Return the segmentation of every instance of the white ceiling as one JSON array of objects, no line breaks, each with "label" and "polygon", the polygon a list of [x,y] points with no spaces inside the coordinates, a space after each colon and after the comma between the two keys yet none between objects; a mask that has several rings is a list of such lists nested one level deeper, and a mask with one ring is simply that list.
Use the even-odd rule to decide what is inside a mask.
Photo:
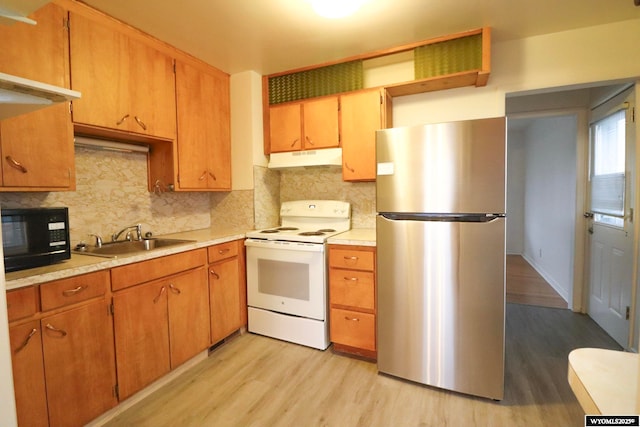
[{"label": "white ceiling", "polygon": [[173,45],[231,74],[251,69],[261,74],[268,74],[339,59],[422,40],[485,26],[491,26],[494,42],[631,19],[640,19],[640,7],[636,7],[632,0],[369,0],[356,15],[340,20],[330,20],[316,16],[306,0],[83,0],[88,4]]}]

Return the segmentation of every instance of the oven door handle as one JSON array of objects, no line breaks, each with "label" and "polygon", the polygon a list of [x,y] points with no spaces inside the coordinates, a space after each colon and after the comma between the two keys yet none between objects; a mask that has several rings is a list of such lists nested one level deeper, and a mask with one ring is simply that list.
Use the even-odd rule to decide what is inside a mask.
[{"label": "oven door handle", "polygon": [[247,238],[244,243],[246,247],[252,247],[275,250],[285,250],[303,252],[324,252],[325,245],[321,243],[304,243],[300,242],[278,241],[257,239]]}]

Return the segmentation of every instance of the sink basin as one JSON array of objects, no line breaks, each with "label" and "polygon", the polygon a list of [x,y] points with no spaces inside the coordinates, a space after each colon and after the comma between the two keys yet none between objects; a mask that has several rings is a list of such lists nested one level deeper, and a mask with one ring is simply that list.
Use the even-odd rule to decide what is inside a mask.
[{"label": "sink basin", "polygon": [[161,238],[150,238],[137,241],[121,241],[104,243],[101,247],[89,246],[75,248],[73,251],[80,254],[97,256],[111,258],[116,258],[120,255],[128,255],[184,244],[197,242],[194,240],[188,240]]}]

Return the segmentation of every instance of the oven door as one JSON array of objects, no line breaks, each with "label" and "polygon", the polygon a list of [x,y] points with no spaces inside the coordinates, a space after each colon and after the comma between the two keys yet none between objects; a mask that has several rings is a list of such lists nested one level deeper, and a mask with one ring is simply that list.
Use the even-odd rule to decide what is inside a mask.
[{"label": "oven door", "polygon": [[248,238],[245,242],[246,249],[247,281],[247,298],[249,306],[323,321],[326,317],[326,302],[327,298],[325,266],[326,264],[324,244],[258,240]]}]

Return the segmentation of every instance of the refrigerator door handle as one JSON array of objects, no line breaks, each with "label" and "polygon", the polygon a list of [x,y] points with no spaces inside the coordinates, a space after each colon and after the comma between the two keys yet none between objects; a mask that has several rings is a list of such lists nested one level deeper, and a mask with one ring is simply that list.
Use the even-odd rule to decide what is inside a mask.
[{"label": "refrigerator door handle", "polygon": [[425,213],[400,213],[380,212],[380,215],[385,218],[391,220],[414,221],[455,222],[470,222],[487,223],[497,219],[506,217],[506,215],[502,213],[463,214],[447,214]]}]

